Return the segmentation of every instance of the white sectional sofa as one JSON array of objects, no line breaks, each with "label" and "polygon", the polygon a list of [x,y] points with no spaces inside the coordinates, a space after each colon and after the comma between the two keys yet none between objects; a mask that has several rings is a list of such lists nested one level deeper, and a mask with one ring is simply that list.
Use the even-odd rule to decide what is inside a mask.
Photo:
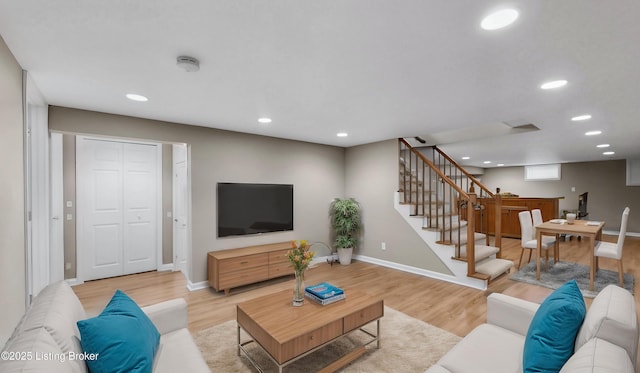
[{"label": "white sectional sofa", "polygon": [[[431,373],[510,373],[523,372],[523,354],[526,336],[531,322],[540,305],[534,303],[493,292],[488,298],[487,322],[477,327],[426,372]],[[619,372],[634,373],[638,346],[638,322],[634,297],[627,291],[614,285],[609,285],[599,293],[590,306],[577,334],[574,353],[564,365],[560,372],[580,373],[585,372],[601,372],[612,373]]]},{"label": "white sectional sofa", "polygon": [[[76,322],[88,318],[80,302],[71,288],[64,282],[58,282],[47,287],[41,291],[23,317],[4,347],[0,361],[0,372],[7,373],[19,372],[74,373],[84,373],[88,372],[85,360],[92,358],[84,354],[80,340],[80,333]],[[180,298],[141,308],[155,326],[160,335],[160,341],[153,364],[153,372],[210,372],[208,367],[187,328],[187,309],[186,302]]]}]

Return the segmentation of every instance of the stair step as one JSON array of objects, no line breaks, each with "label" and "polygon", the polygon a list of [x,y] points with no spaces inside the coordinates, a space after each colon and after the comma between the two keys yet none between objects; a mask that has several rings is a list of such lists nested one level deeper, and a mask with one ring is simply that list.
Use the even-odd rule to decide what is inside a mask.
[{"label": "stair step", "polygon": [[[438,232],[442,232],[444,230],[445,233],[448,233],[450,231],[454,231],[458,229],[466,229],[467,223],[467,221],[462,221],[458,223],[457,219],[453,219],[453,220],[450,224],[448,219],[446,219],[444,229],[443,228],[439,226],[435,226],[431,227],[427,225],[423,226],[423,230]],[[448,237],[448,234],[445,235]]]},{"label": "stair step", "polygon": [[477,272],[484,274],[488,276],[493,279],[505,273],[509,272],[513,265],[512,261],[504,259],[489,258],[477,263],[475,268]]},{"label": "stair step", "polygon": [[[474,248],[475,256],[476,263],[480,261],[488,258],[494,255],[499,252],[499,248],[493,246],[481,245],[476,244]],[[460,259],[465,259],[466,261],[467,255],[466,250],[466,246],[462,246],[460,253]]]},{"label": "stair step", "polygon": [[[467,244],[468,238],[466,232],[465,230],[465,232],[461,232],[460,236],[458,239],[458,234],[454,232],[452,235],[452,239],[454,243],[454,244],[458,244],[462,246]],[[486,241],[486,234],[481,233],[477,232],[474,232],[474,242],[477,241]],[[458,241],[459,238],[459,243]]]}]

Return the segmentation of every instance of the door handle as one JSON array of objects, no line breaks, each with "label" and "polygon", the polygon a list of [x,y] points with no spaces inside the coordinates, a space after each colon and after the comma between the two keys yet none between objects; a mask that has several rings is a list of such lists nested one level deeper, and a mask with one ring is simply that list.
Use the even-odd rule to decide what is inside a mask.
[{"label": "door handle", "polygon": [[59,220],[59,216],[54,216],[53,215],[52,220]]}]

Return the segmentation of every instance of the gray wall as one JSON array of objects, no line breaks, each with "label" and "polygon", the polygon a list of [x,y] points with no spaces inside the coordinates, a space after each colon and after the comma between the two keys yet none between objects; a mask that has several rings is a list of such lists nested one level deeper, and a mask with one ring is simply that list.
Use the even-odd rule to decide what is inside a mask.
[{"label": "gray wall", "polygon": [[[52,106],[49,111],[49,126],[51,130],[80,134],[92,134],[167,142],[181,142],[191,145],[192,215],[192,251],[188,254],[191,259],[190,282],[206,281],[206,256],[209,251],[250,245],[299,239],[327,242],[329,238],[328,205],[335,196],[344,196],[344,149],[340,148],[193,126]],[[216,234],[216,183],[226,181],[276,183],[294,183],[294,231],[251,236],[217,239]]]},{"label": "gray wall", "polygon": [[0,164],[0,204],[2,211],[0,218],[0,305],[1,312],[0,323],[0,345],[4,345],[24,312],[25,308],[26,283],[25,250],[25,224],[23,156],[23,112],[22,99],[23,95],[22,70],[0,36],[0,81],[2,86],[0,90]]},{"label": "gray wall", "polygon": [[[449,274],[450,272],[428,246],[404,220],[393,206],[393,197],[398,188],[398,147],[396,139],[349,148],[346,151],[346,196],[356,198],[362,205],[364,232],[362,240],[355,253],[367,256],[437,272]],[[386,250],[381,250],[381,242],[386,242]]]},{"label": "gray wall", "polygon": [[[501,187],[501,192],[510,192],[523,197],[564,197],[560,202],[560,213],[564,209],[577,209],[578,195],[588,191],[588,219],[606,221],[604,231],[619,231],[621,215],[625,207],[629,206],[631,210],[629,217],[627,232],[640,233],[640,186],[626,186],[626,162],[622,160],[613,160],[595,162],[567,163],[561,165],[561,180],[553,181],[524,181],[524,167],[515,167],[493,168],[487,169],[481,178],[483,183],[493,191],[497,187]],[[570,191],[575,186],[575,192]]]},{"label": "gray wall", "polygon": [[173,251],[173,215],[169,216],[167,214],[173,210],[173,153],[173,145],[169,144],[162,144],[162,211],[163,215],[162,220],[162,243],[163,249],[162,262],[163,264],[172,263]]},{"label": "gray wall", "polygon": [[[65,218],[63,219],[64,235],[64,261],[65,265],[64,278],[69,279],[76,277],[76,205],[76,175],[75,168],[76,164],[75,149],[75,135],[63,134],[63,187],[64,209]],[[72,216],[71,220],[65,219],[68,214]],[[71,202],[71,207],[67,207],[67,202]]]}]

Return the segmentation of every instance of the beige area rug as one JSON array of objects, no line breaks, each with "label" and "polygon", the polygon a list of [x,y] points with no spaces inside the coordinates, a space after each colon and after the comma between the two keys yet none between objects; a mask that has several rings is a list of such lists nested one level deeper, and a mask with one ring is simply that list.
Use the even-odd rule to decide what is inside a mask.
[{"label": "beige area rug", "polygon": [[[423,372],[437,361],[460,340],[458,336],[385,306],[385,314],[381,321],[381,349],[375,349],[375,342],[367,346],[367,352],[353,363],[343,368],[340,372]],[[236,321],[232,320],[220,325],[198,332],[194,337],[212,372],[257,372],[244,355],[238,357],[236,352],[237,330]],[[366,334],[358,331],[303,358],[284,368],[285,373],[316,371],[333,361],[362,341],[370,339]],[[254,342],[245,347],[266,372],[278,372],[277,367]],[[375,334],[376,322],[364,327]],[[241,335],[242,341],[250,339],[244,330]]]}]

